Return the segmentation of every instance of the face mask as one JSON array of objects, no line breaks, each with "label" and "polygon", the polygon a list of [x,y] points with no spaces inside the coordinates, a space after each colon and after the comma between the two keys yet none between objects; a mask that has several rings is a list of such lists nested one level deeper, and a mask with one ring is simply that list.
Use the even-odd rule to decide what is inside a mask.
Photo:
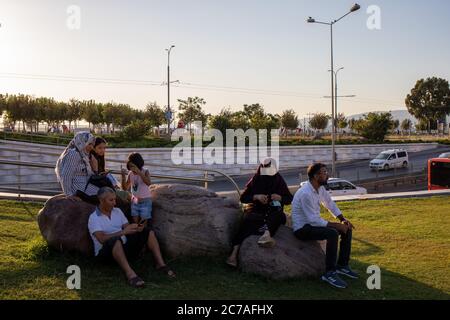
[{"label": "face mask", "polygon": [[281,203],[278,201],[275,200],[271,202],[270,205],[274,207],[281,207]]}]

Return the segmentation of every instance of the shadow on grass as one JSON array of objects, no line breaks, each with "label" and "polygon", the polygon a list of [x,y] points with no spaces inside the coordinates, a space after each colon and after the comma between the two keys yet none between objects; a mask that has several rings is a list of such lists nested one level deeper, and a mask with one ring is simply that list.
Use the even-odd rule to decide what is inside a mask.
[{"label": "shadow on grass", "polygon": [[365,240],[359,239],[360,238],[353,237],[353,239],[351,240],[361,243],[363,246],[363,248],[352,249],[355,254],[357,251],[357,254],[363,256],[374,255],[379,253],[383,253],[385,251],[380,247],[375,245]]},{"label": "shadow on grass", "polygon": [[[365,273],[369,264],[354,260],[351,265],[362,276],[358,280],[348,280],[349,288],[343,290],[335,289],[317,279],[295,279],[279,281],[271,280],[233,270],[224,264],[225,256],[208,257],[182,258],[169,262],[177,273],[177,280],[170,280],[154,269],[152,257],[148,254],[142,259],[132,262],[132,267],[146,282],[146,287],[142,289],[134,289],[127,285],[124,275],[117,266],[100,264],[92,258],[87,258],[77,254],[62,254],[47,247],[38,241],[31,245],[21,264],[12,265],[8,270],[0,269],[0,281],[4,299],[30,298],[35,299],[234,299],[287,299],[291,300],[304,299],[449,299],[450,295],[443,291],[382,268],[381,273],[381,290],[367,290],[366,282],[369,275]],[[70,275],[65,272],[70,265],[78,265],[81,270],[81,290],[69,290],[66,286],[67,279]],[[369,250],[379,250],[375,247]]]}]

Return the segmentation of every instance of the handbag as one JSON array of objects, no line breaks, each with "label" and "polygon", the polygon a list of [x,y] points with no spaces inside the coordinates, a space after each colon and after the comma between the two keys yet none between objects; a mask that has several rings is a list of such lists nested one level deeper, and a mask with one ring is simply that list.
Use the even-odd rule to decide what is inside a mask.
[{"label": "handbag", "polygon": [[[91,183],[89,184],[91,184],[98,187],[98,188],[107,187],[114,189],[114,187],[110,180],[109,180],[105,174],[93,174],[89,179],[87,184]],[[87,185],[86,184],[86,189],[87,187]]]}]

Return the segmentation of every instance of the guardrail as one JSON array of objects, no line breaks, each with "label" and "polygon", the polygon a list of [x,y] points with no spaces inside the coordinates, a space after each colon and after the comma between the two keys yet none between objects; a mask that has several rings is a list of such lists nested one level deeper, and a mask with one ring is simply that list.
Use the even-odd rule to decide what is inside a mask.
[{"label": "guardrail", "polygon": [[396,187],[400,184],[416,184],[420,182],[426,182],[427,180],[427,174],[425,173],[419,173],[419,174],[403,176],[394,178],[384,179],[376,181],[372,181],[363,183],[360,185],[368,189],[377,190],[381,187],[385,187],[387,185],[392,185]]},{"label": "guardrail", "polygon": [[[0,137],[5,140],[10,141],[30,142],[33,143],[43,142],[44,139],[46,144],[60,146],[67,145],[73,138],[56,135],[40,134],[27,133],[21,132],[15,132],[1,131]],[[47,141],[49,140],[55,140],[53,141]]]},{"label": "guardrail", "polygon": [[[203,178],[191,178],[182,176],[164,175],[156,174],[150,175],[157,178],[179,180],[187,180],[200,182],[204,182],[204,187],[208,189],[208,182],[214,182],[214,179],[208,179],[210,173],[216,173],[226,178],[230,182],[231,182],[240,197],[240,188],[231,176],[219,170],[213,169],[204,169],[186,166],[165,165],[156,163],[153,163],[149,161],[145,161],[147,166],[191,171],[199,171],[203,173]],[[26,149],[4,147],[0,145],[0,151],[7,151],[20,153],[35,154],[54,156],[59,156],[60,153]],[[108,159],[108,162],[114,163],[118,163],[122,164],[124,160]],[[110,170],[114,173],[120,174],[120,171],[114,170]]]}]

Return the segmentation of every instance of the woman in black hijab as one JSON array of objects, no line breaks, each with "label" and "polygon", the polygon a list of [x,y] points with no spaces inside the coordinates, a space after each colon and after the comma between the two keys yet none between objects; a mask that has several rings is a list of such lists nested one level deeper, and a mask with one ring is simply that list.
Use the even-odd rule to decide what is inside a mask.
[{"label": "woman in black hijab", "polygon": [[275,159],[267,158],[261,162],[256,173],[247,184],[240,198],[241,203],[248,205],[244,213],[244,217],[239,231],[232,241],[233,249],[226,262],[230,266],[237,267],[239,248],[243,241],[250,235],[262,235],[258,241],[259,245],[265,247],[273,247],[276,241],[272,238],[280,226],[286,224],[286,216],[283,211],[283,206],[292,203],[293,197],[280,173],[279,175]]}]

